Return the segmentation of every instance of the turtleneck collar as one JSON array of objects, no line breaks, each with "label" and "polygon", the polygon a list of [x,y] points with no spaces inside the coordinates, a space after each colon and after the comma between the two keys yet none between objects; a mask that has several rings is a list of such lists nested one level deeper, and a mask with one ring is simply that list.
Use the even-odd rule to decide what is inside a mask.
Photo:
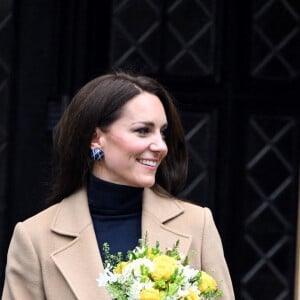
[{"label": "turtleneck collar", "polygon": [[141,212],[142,208],[142,200],[144,188],[135,187],[122,185],[113,183],[100,179],[92,174],[90,174],[88,182],[88,189],[87,189],[90,208],[95,211],[104,215],[125,215],[133,213]]}]

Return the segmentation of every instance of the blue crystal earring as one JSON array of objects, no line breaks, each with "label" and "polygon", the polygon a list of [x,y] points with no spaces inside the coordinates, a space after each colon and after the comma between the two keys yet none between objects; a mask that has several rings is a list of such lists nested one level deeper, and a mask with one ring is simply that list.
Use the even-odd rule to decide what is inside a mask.
[{"label": "blue crystal earring", "polygon": [[91,151],[91,157],[94,161],[98,161],[102,159],[104,157],[104,153],[102,149],[100,148],[92,148]]}]

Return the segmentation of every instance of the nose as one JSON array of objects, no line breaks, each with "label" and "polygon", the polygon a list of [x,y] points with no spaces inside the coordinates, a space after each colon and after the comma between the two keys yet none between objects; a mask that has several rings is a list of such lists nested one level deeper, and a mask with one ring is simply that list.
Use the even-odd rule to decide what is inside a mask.
[{"label": "nose", "polygon": [[167,145],[165,140],[161,134],[160,132],[159,135],[158,133],[152,141],[151,140],[150,149],[151,151],[158,152],[167,153],[168,149]]}]

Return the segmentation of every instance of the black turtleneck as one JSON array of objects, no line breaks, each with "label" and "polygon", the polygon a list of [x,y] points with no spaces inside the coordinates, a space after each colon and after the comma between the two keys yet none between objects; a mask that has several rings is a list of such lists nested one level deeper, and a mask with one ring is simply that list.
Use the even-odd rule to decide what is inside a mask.
[{"label": "black turtleneck", "polygon": [[110,248],[110,253],[115,254],[118,252],[122,252],[125,259],[126,257],[127,251],[132,249],[136,246],[141,235],[141,225],[142,203],[143,188],[139,188],[111,183],[100,179],[90,174],[87,191],[88,195],[89,207],[91,214],[95,231],[99,249],[103,258],[103,243],[108,241]]}]

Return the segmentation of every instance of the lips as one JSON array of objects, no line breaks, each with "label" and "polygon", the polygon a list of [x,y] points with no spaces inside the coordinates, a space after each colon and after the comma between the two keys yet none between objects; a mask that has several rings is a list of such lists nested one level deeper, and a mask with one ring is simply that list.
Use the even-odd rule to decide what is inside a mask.
[{"label": "lips", "polygon": [[149,160],[142,159],[138,160],[138,162],[144,165],[152,167],[156,167],[158,164],[158,162],[153,160]]}]

